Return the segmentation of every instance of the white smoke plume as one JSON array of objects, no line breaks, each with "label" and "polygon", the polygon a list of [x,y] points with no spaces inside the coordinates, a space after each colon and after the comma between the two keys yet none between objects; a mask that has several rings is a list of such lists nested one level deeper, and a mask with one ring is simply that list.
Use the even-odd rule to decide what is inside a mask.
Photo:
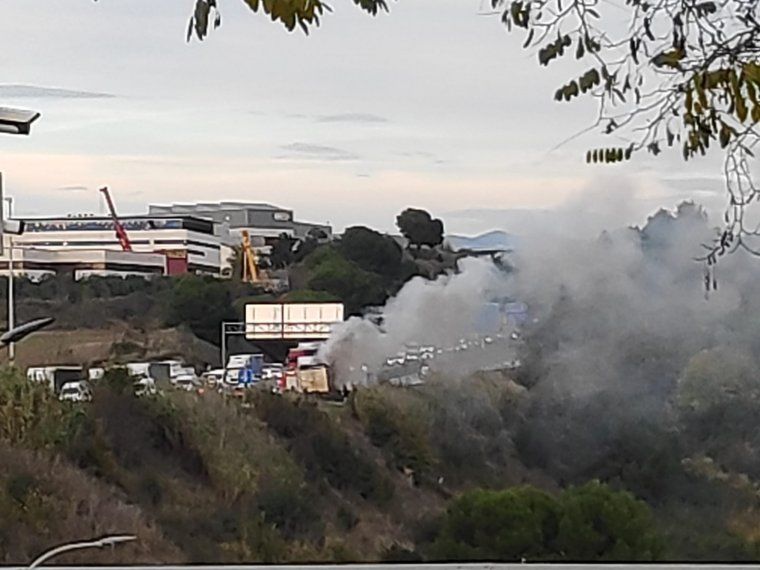
[{"label": "white smoke plume", "polygon": [[[469,258],[460,260],[460,270],[457,274],[444,275],[433,281],[418,277],[411,280],[384,306],[381,313],[382,325],[378,326],[368,318],[351,317],[335,332],[323,348],[321,356],[333,365],[338,381],[362,382],[362,365],[372,372],[377,372],[388,357],[404,351],[405,345],[412,344],[445,347],[453,346],[462,339],[473,338],[477,327],[477,320],[484,303],[508,295],[510,286],[507,275],[490,260]],[[474,362],[472,368],[477,368],[478,364]],[[462,354],[460,363],[466,359]]]}]

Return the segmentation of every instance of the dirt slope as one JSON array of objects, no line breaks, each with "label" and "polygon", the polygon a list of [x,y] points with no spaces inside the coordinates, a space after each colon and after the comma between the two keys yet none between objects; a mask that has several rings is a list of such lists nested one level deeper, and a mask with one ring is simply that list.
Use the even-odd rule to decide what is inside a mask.
[{"label": "dirt slope", "polygon": [[[16,366],[24,370],[27,366],[42,365],[68,364],[77,365],[97,365],[107,363],[119,364],[132,360],[175,358],[181,358],[191,364],[203,367],[207,364],[216,365],[219,359],[219,349],[208,342],[200,340],[188,331],[174,328],[145,331],[123,325],[112,325],[107,328],[91,329],[39,331],[16,345]],[[0,363],[7,364],[7,350],[3,350],[0,356]]]}]

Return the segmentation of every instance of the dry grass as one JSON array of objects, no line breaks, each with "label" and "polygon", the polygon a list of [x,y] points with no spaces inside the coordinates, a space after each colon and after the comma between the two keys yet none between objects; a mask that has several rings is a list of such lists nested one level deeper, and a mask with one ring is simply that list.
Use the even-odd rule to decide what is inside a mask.
[{"label": "dry grass", "polygon": [[84,540],[111,534],[135,534],[139,539],[134,543],[122,545],[115,549],[89,550],[62,556],[55,562],[62,564],[138,564],[181,563],[184,558],[178,549],[163,537],[160,531],[137,506],[129,504],[112,489],[76,469],[63,460],[44,453],[25,451],[0,444],[0,515],[0,562],[7,564],[26,564],[42,552],[62,543]]}]

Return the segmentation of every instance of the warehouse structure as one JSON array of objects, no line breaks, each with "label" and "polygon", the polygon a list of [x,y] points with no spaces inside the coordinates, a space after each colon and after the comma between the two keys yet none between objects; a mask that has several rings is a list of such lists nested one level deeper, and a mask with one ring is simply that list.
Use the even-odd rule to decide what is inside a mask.
[{"label": "warehouse structure", "polygon": [[302,240],[310,236],[325,239],[332,238],[332,229],[329,225],[295,221],[293,211],[264,203],[225,201],[216,203],[205,202],[192,204],[149,205],[149,215],[177,215],[190,216],[212,220],[217,224],[217,234],[224,240],[226,231],[233,237],[236,243],[240,243],[240,232],[245,229],[258,245],[277,238],[283,234]]}]

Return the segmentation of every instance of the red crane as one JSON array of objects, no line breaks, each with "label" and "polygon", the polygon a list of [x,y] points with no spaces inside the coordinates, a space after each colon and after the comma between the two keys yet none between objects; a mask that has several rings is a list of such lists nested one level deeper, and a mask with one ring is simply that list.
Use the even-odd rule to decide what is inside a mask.
[{"label": "red crane", "polygon": [[119,220],[116,212],[115,207],[107,187],[104,187],[99,190],[104,196],[113,221],[115,232],[123,251],[129,252],[133,251],[131,243],[125,229]]}]

